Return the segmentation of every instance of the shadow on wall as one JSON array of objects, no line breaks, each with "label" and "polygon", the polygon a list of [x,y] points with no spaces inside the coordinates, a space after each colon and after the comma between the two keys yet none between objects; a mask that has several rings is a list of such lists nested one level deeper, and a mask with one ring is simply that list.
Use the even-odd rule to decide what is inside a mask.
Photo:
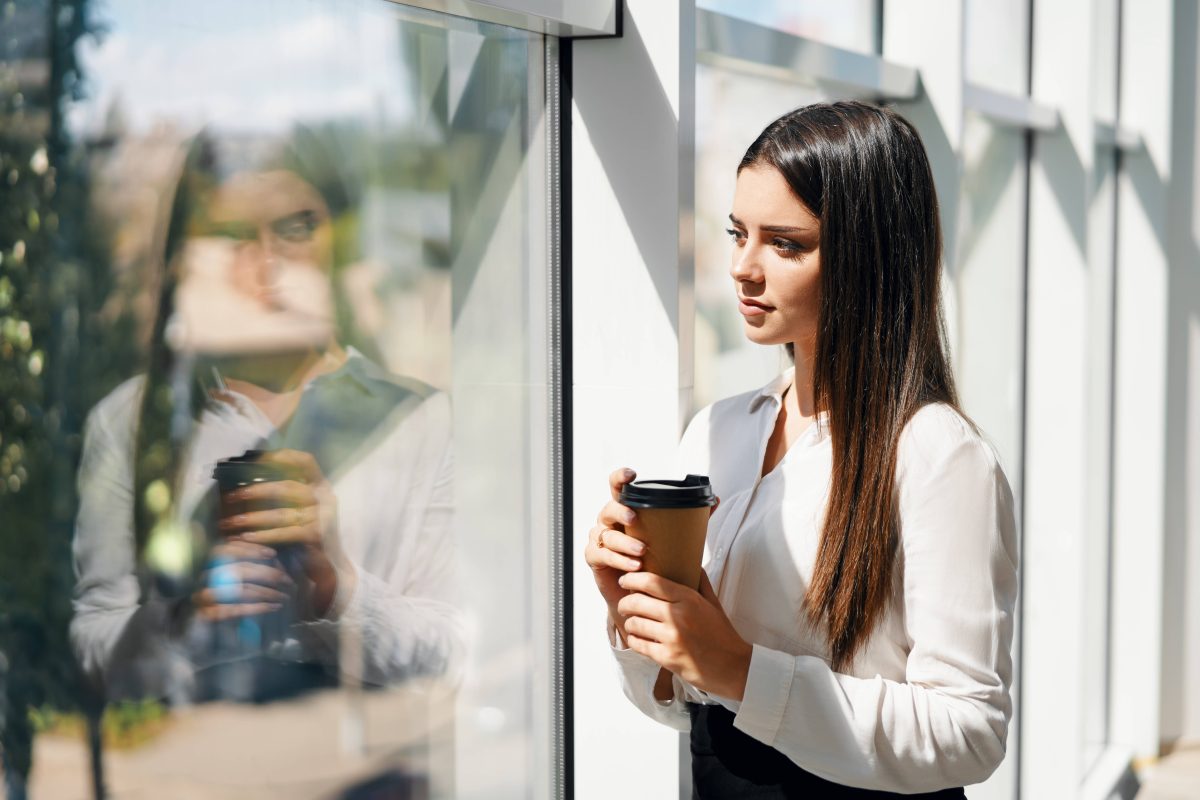
[{"label": "shadow on wall", "polygon": [[[626,9],[623,25],[623,40],[618,43],[626,58],[608,60],[606,70],[577,70],[573,77],[576,88],[575,101],[586,130],[642,258],[647,265],[660,301],[675,332],[680,332],[679,305],[674,277],[678,251],[663,231],[677,229],[685,222],[676,216],[674,203],[662,202],[660,197],[646,190],[645,176],[672,173],[678,179],[679,162],[661,163],[654,155],[678,147],[678,122],[668,96],[659,82],[650,90],[612,96],[624,87],[644,82],[644,76],[655,72],[635,16]],[[624,114],[612,115],[610,109],[624,105]],[[680,208],[692,205],[689,197],[680,199]]]}]

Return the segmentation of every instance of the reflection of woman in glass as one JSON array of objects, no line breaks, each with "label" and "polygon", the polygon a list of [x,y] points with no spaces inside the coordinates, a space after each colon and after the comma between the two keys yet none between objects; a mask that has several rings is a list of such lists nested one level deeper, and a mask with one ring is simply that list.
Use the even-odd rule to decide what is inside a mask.
[{"label": "reflection of woman in glass", "polygon": [[740,163],[732,211],[733,277],[747,336],[760,345],[788,345],[796,366],[762,389],[717,402],[694,417],[681,444],[684,471],[709,474],[722,502],[709,520],[707,574],[698,591],[640,571],[644,548],[622,530],[635,512],[616,502],[632,471],[613,473],[613,498],[590,535],[586,556],[609,607],[611,634],[626,693],[648,716],[691,733],[694,785],[699,797],[963,797],[963,785],[984,780],[1003,759],[1011,705],[1013,611],[1017,592],[1017,548],[1011,491],[992,450],[958,408],[945,344],[939,290],[941,243],[936,195],[924,149],[912,125],[890,111],[858,103],[805,106],[766,127]]},{"label": "reflection of woman in glass", "polygon": [[[148,374],[125,382],[99,403],[90,415],[79,478],[81,502],[74,548],[78,578],[72,636],[83,665],[114,693],[169,695],[182,700],[218,696],[265,698],[333,682],[338,671],[375,684],[419,674],[443,674],[462,649],[458,617],[453,605],[449,401],[421,382],[392,376],[362,355],[337,343],[331,283],[337,213],[354,213],[323,162],[295,146],[268,164],[236,168],[236,153],[218,153],[204,137],[192,146],[169,215],[165,236],[166,266]],[[214,464],[250,452],[248,458],[275,476],[220,498],[213,480]]]}]

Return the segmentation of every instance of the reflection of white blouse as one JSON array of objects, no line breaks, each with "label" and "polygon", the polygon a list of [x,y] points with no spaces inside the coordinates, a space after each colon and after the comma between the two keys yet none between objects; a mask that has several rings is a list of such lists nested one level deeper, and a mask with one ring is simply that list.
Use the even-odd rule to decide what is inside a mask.
[{"label": "reflection of white blouse", "polygon": [[[925,407],[904,427],[898,456],[897,487],[901,526],[892,597],[888,610],[845,674],[831,671],[825,632],[808,624],[801,605],[812,575],[831,474],[831,441],[823,419],[807,428],[769,475],[759,478],[764,455],[791,372],[758,391],[727,398],[699,412],[686,431],[680,450],[683,471],[710,475],[721,504],[709,522],[706,570],[732,623],[754,649],[743,701],[708,696],[675,678],[676,700],[719,703],[735,713],[735,726],[822,778],[848,786],[911,793],[961,786],[984,780],[1004,758],[1011,701],[1013,615],[1017,592],[1018,548],[1011,491],[992,449],[960,415],[942,403]],[[626,694],[645,714],[685,731],[690,719],[682,702],[657,703],[651,694],[658,666],[631,650],[615,650]]]},{"label": "reflection of white blouse", "polygon": [[[361,634],[363,660],[342,658],[340,667],[373,684],[416,674],[442,674],[461,663],[462,636],[460,615],[454,607],[450,401],[445,394],[435,392],[393,424],[379,426],[380,441],[330,479],[338,502],[338,533],[359,577],[338,621],[315,621],[296,626],[294,632],[309,657],[333,664],[340,629],[351,626]],[[144,378],[127,380],[101,401],[89,415],[79,476],[80,504],[73,547],[77,578],[71,634],[73,645],[87,673],[104,677],[111,690],[121,694],[175,696],[188,681],[189,666],[184,644],[171,631],[170,609],[142,605],[135,566],[132,509],[134,429]],[[213,463],[252,448],[274,431],[272,424],[248,398],[229,392],[229,401],[213,403],[203,412],[185,459],[180,496],[180,517],[185,521],[212,486]]]}]

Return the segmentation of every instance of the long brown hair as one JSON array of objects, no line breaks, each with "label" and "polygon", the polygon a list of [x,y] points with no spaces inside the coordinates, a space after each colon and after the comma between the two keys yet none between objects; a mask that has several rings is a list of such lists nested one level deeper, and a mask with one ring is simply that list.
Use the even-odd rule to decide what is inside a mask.
[{"label": "long brown hair", "polygon": [[858,102],[811,105],[792,111],[770,124],[749,147],[738,168],[771,166],[785,178],[795,196],[820,220],[820,306],[813,373],[815,408],[828,413],[832,446],[832,474],[828,504],[812,579],[804,604],[811,622],[826,625],[834,669],[846,668],[869,636],[890,598],[899,519],[894,489],[897,452],[901,430],[918,409],[932,402],[958,405],[949,359],[940,295],[941,234],[936,193],[925,150],[914,127],[892,110]]}]

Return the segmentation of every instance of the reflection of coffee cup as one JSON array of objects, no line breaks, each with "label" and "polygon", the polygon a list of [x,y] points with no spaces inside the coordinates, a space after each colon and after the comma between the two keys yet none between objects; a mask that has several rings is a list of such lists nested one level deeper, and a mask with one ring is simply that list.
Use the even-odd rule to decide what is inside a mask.
[{"label": "reflection of coffee cup", "polygon": [[[261,483],[289,480],[292,476],[288,470],[278,465],[259,461],[266,451],[248,450],[242,455],[222,460],[215,465],[213,476],[217,483],[219,495],[219,518],[256,511],[269,510],[280,506],[279,502],[271,499],[255,500],[236,499],[232,494],[237,489]],[[262,643],[267,645],[284,640],[292,615],[292,610],[286,607],[277,611],[258,615],[257,619]],[[302,551],[297,545],[274,545],[279,565],[296,581],[303,574]],[[289,599],[289,604],[295,601],[294,596]]]},{"label": "reflection of coffee cup", "polygon": [[643,561],[643,569],[694,589],[699,589],[704,545],[710,509],[717,501],[712,491],[708,477],[688,474],[683,480],[645,480],[632,482],[621,488],[620,503],[636,511],[636,521],[625,526],[626,533],[646,543],[646,552]]},{"label": "reflection of coffee cup", "polygon": [[283,467],[258,461],[265,451],[257,450],[248,450],[242,455],[219,461],[214,468],[213,476],[217,482],[219,494],[219,516],[223,518],[237,514],[260,510],[266,510],[277,506],[276,502],[271,500],[259,501],[242,501],[234,499],[230,493],[237,489],[260,483],[288,480],[290,475]]}]

